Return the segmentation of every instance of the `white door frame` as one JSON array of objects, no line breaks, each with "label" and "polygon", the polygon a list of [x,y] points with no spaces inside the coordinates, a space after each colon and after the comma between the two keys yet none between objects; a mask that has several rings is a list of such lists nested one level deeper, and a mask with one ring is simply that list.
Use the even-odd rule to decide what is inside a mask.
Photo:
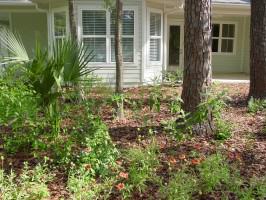
[{"label": "white door frame", "polygon": [[167,68],[169,68],[169,53],[170,53],[169,49],[170,45],[169,46],[170,34],[170,26],[177,25],[175,26],[180,26],[180,52],[181,50],[180,55],[180,65],[175,67],[182,69],[183,69],[184,59],[184,21],[178,20],[170,20],[168,21],[167,30]]}]

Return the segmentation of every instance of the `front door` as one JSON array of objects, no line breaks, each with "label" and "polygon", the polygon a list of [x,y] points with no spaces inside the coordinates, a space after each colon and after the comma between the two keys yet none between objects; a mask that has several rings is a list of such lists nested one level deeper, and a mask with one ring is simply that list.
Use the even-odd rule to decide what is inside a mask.
[{"label": "front door", "polygon": [[179,25],[170,25],[169,28],[169,52],[168,67],[168,71],[173,72],[177,71],[177,69],[182,67],[183,56],[182,43],[182,28],[181,24],[177,24]]}]

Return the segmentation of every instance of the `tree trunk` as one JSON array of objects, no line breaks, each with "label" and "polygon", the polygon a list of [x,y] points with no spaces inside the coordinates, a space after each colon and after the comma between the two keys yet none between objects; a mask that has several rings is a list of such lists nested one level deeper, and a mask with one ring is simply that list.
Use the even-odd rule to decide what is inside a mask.
[{"label": "tree trunk", "polygon": [[206,99],[206,93],[208,92],[208,88],[211,86],[212,76],[211,58],[212,46],[212,37],[211,32],[212,28],[211,19],[211,0],[185,0],[185,25],[184,54],[184,76],[183,85],[182,98],[184,102],[183,107],[184,111],[191,113],[195,112],[200,103],[204,102]]},{"label": "tree trunk", "polygon": [[251,0],[251,28],[250,63],[250,92],[248,96],[261,99],[266,98],[266,0]]},{"label": "tree trunk", "polygon": [[74,0],[70,0],[68,1],[69,5],[69,20],[70,30],[71,38],[76,41],[77,41],[77,28],[75,16],[74,7]]},{"label": "tree trunk", "polygon": [[[123,61],[122,42],[122,30],[123,10],[123,4],[122,0],[116,0],[116,22],[115,41],[115,48],[116,68],[116,94],[121,95],[123,91]],[[123,106],[123,101],[121,101],[117,109],[118,118],[120,118],[120,119],[124,117]]]}]

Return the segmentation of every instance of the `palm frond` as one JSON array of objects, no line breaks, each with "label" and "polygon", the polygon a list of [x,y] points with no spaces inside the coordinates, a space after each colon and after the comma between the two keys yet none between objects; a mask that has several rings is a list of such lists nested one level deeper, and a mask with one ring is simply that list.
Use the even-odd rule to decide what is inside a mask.
[{"label": "palm frond", "polygon": [[11,56],[7,56],[2,59],[1,64],[20,63],[29,61],[29,57],[27,52],[23,44],[21,39],[18,34],[14,34],[12,31],[7,28],[1,28],[0,31],[0,40],[4,47],[5,48],[7,49],[10,55]]}]

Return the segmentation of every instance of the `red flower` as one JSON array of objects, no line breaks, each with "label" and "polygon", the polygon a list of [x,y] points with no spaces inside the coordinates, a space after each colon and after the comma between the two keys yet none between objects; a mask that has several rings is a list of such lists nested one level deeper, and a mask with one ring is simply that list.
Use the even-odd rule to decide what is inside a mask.
[{"label": "red flower", "polygon": [[119,177],[126,179],[128,179],[128,173],[122,172],[120,172],[119,175]]},{"label": "red flower", "polygon": [[193,159],[191,162],[192,165],[199,165],[201,163],[201,159]]},{"label": "red flower", "polygon": [[170,157],[168,161],[170,164],[175,164],[177,162],[175,158],[174,157]]},{"label": "red flower", "polygon": [[203,147],[199,144],[196,144],[192,147],[194,147],[194,149],[199,150]]},{"label": "red flower", "polygon": [[120,183],[116,185],[116,189],[120,191],[125,188],[125,187],[124,183]]}]

